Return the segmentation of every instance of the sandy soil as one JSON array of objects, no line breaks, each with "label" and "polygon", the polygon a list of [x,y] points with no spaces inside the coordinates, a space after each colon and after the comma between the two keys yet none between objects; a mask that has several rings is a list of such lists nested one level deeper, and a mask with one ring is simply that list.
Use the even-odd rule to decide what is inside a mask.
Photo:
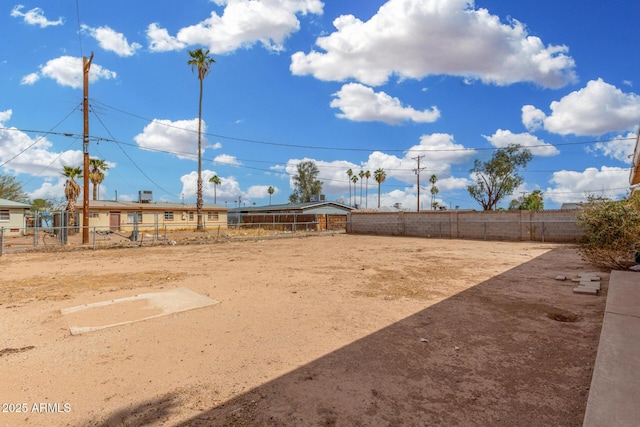
[{"label": "sandy soil", "polygon": [[[582,426],[601,325],[609,274],[601,272],[603,288],[599,296],[575,295],[572,282],[554,280],[557,275],[576,277],[580,272],[598,271],[581,261],[573,246],[538,243],[489,242],[343,235],[198,245],[5,255],[0,257],[0,426],[137,426],[141,425],[326,426],[421,426],[425,425]],[[211,306],[78,335],[69,334],[70,318],[60,312],[67,307],[183,287],[220,302]]]}]

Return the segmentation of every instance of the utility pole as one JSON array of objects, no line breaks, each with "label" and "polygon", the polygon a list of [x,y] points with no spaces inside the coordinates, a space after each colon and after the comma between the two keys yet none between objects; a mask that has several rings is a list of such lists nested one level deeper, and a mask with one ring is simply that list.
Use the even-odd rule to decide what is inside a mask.
[{"label": "utility pole", "polygon": [[88,96],[89,74],[91,63],[93,59],[93,51],[89,58],[83,56],[83,90],[84,88],[83,101],[84,131],[83,144],[84,161],[83,168],[83,235],[83,244],[89,244],[89,158],[89,105]]},{"label": "utility pole", "polygon": [[411,159],[416,160],[417,160],[417,167],[418,168],[414,169],[414,173],[416,173],[417,177],[417,210],[419,213],[420,209],[420,172],[427,168],[420,168],[420,160],[425,157],[423,154],[422,156],[418,156],[414,158]]}]

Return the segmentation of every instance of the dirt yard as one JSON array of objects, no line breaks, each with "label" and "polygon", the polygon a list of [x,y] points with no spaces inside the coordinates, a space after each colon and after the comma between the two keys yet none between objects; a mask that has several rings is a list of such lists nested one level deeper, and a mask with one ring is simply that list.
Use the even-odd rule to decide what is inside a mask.
[{"label": "dirt yard", "polygon": [[[600,271],[603,289],[598,296],[575,295],[572,282],[555,280],[556,276],[598,271],[581,261],[574,247],[565,245],[341,235],[196,245],[4,255],[0,257],[0,426],[415,426],[582,426],[601,325],[609,275]],[[69,318],[60,311],[69,307],[183,287],[219,302],[215,305],[71,336]],[[123,320],[114,312],[113,324]]]}]

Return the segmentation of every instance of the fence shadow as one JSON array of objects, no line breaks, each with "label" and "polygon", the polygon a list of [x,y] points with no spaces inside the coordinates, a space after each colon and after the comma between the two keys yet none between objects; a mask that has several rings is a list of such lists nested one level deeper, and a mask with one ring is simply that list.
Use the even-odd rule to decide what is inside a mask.
[{"label": "fence shadow", "polygon": [[[447,425],[582,425],[604,309],[607,275],[603,274],[603,294],[597,297],[574,294],[572,283],[553,280],[557,274],[573,276],[590,268],[578,259],[559,271],[547,270],[545,265],[564,251],[576,251],[568,247],[558,247],[541,256],[455,295],[223,403],[200,413],[178,426],[362,426]],[[151,403],[147,402],[125,414],[117,413],[109,420],[122,423],[100,425],[143,425],[135,415]],[[161,419],[168,401],[175,398],[171,393],[157,400],[157,419]]]}]

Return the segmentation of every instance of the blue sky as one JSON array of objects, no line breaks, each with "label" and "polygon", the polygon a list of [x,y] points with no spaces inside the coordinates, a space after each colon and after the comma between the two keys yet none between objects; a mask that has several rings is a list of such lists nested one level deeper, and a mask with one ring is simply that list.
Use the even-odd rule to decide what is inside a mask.
[{"label": "blue sky", "polygon": [[[584,201],[589,193],[615,198],[627,195],[630,163],[640,120],[640,58],[635,52],[640,3],[623,0],[604,2],[565,1],[363,0],[344,1],[296,0],[157,0],[153,2],[61,0],[3,2],[0,12],[0,174],[15,176],[32,198],[64,199],[63,165],[82,166],[82,57],[94,53],[90,76],[90,156],[106,160],[111,165],[100,188],[101,199],[136,200],[140,190],[152,190],[154,201],[195,201],[197,160],[198,79],[187,64],[189,49],[207,48],[216,61],[204,83],[203,119],[205,125],[203,169],[205,203],[213,203],[214,187],[207,180],[216,173],[223,183],[216,188],[217,204],[269,204],[268,186],[276,188],[271,203],[286,203],[292,191],[291,176],[301,160],[313,160],[318,165],[326,199],[348,203],[353,192],[360,204],[361,181],[350,187],[346,171],[385,169],[388,178],[381,186],[381,205],[417,209],[416,158],[420,157],[420,209],[429,209],[429,176],[436,174],[440,206],[480,209],[465,188],[474,181],[469,172],[475,159],[487,160],[496,148],[515,142],[530,147],[534,157],[523,174],[526,183],[500,205],[506,207],[512,199],[537,189],[543,190],[546,208],[558,208],[562,203]],[[377,184],[372,177],[362,188],[362,206],[377,207]]]}]

